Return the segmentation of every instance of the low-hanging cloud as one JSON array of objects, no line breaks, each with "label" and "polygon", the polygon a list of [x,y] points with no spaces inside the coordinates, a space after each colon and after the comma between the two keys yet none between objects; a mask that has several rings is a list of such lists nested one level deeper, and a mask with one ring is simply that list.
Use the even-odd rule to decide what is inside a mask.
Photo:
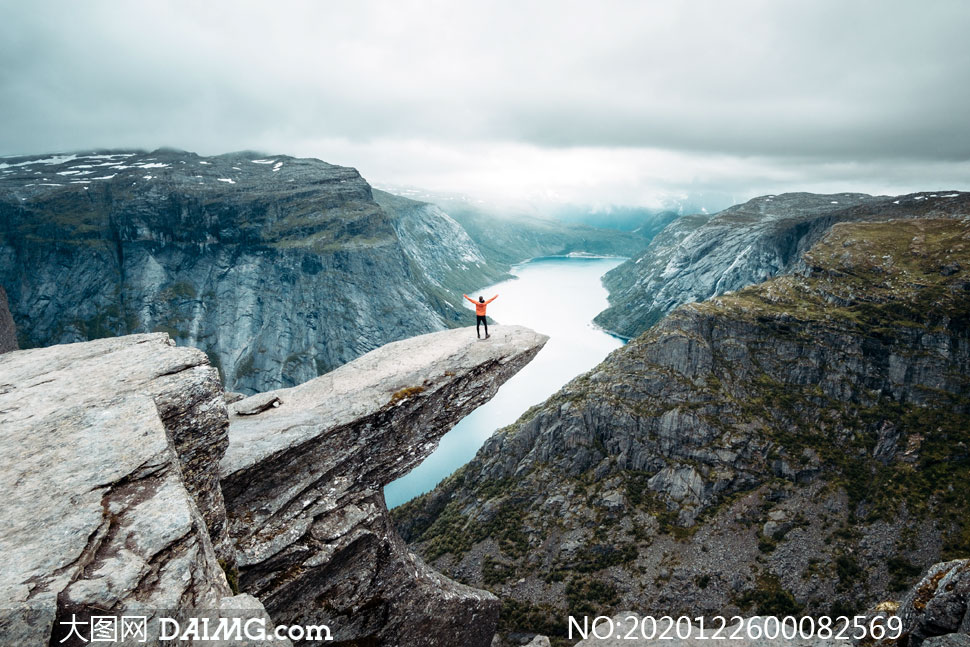
[{"label": "low-hanging cloud", "polygon": [[279,2],[132,3],[119,1],[0,3],[0,155],[117,146],[149,148],[168,144],[208,154],[248,148],[318,157],[358,167],[369,179],[488,194],[555,195],[569,200],[644,202],[661,193],[704,188],[737,194],[790,189],[891,191],[924,187],[968,188],[970,89],[970,5],[963,2],[627,2],[359,3]]}]

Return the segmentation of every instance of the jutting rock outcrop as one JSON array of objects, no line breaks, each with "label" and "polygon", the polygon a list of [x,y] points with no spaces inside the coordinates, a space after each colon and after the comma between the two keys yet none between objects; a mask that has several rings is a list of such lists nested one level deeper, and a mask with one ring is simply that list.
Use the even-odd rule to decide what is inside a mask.
[{"label": "jutting rock outcrop", "polygon": [[953,191],[934,192],[925,192],[893,197],[850,193],[830,194],[791,193],[762,196],[724,210],[712,216],[704,214],[685,216],[672,222],[637,256],[607,273],[603,282],[610,292],[610,307],[595,318],[596,324],[630,339],[641,334],[678,306],[735,290],[799,268],[801,256],[837,222],[925,216],[934,217],[965,213],[970,209],[970,194]]},{"label": "jutting rock outcrop", "polygon": [[222,487],[227,507],[231,538],[236,547],[240,587],[260,599],[277,622],[324,622],[334,629],[336,639],[383,645],[489,645],[500,605],[493,595],[458,584],[430,569],[405,546],[390,523],[381,488],[409,471],[435,449],[438,439],[460,419],[493,395],[499,386],[532,359],[548,338],[525,328],[501,326],[488,341],[477,341],[468,329],[438,332],[386,345],[330,373],[298,387],[253,396],[232,405],[228,450],[222,461]]},{"label": "jutting rock outcrop", "polygon": [[159,629],[154,621],[159,614],[176,617],[192,608],[214,616],[240,609],[263,610],[250,596],[234,596],[219,563],[217,547],[226,552],[225,513],[216,467],[227,445],[227,418],[218,376],[200,350],[174,347],[165,334],[150,334],[8,353],[0,357],[0,441],[4,458],[0,474],[0,489],[6,493],[0,526],[0,610],[0,643],[10,645],[58,644],[70,631],[65,623],[77,619],[86,623],[91,615],[148,615],[149,636]]},{"label": "jutting rock outcrop", "polygon": [[929,564],[970,555],[970,399],[970,219],[963,217],[838,224],[803,256],[804,270],[699,303],[685,305],[487,441],[474,460],[428,494],[394,511],[402,536],[437,569],[469,585],[485,587],[502,597],[504,630],[561,635],[563,613],[599,615],[630,609],[649,614],[853,614],[907,589]]},{"label": "jutting rock outcrop", "polygon": [[[0,511],[0,644],[85,644],[90,616],[146,616],[149,644],[158,636],[160,616],[186,620],[192,617],[262,619],[268,632],[281,622],[331,626],[334,638],[378,645],[489,645],[500,605],[493,595],[448,580],[410,553],[390,523],[380,488],[421,461],[458,419],[483,402],[540,350],[547,338],[522,327],[498,327],[489,341],[477,342],[470,328],[441,332],[391,344],[299,387],[234,401],[230,416],[218,374],[201,350],[177,346],[162,332],[5,353],[0,358],[0,488],[9,495]],[[76,621],[81,633],[61,643],[71,632]]]}]

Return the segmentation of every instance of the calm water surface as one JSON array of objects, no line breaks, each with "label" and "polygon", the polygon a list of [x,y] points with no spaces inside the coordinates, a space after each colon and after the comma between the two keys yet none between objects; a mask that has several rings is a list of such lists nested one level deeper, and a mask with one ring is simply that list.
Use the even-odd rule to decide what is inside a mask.
[{"label": "calm water surface", "polygon": [[[488,313],[499,324],[513,324],[526,326],[549,336],[549,341],[532,362],[502,386],[494,398],[471,413],[442,438],[437,450],[409,474],[385,487],[385,495],[388,507],[396,506],[432,489],[437,483],[473,458],[478,449],[495,430],[513,422],[530,407],[546,399],[571,379],[598,364],[608,353],[622,345],[622,341],[605,333],[591,324],[593,317],[608,306],[606,289],[601,284],[601,276],[625,260],[618,258],[586,258],[555,257],[536,259],[515,267],[511,271],[517,278],[469,294],[475,299],[480,293],[487,299],[497,293],[500,297],[489,306]],[[469,326],[474,323],[474,308],[467,301]]]}]

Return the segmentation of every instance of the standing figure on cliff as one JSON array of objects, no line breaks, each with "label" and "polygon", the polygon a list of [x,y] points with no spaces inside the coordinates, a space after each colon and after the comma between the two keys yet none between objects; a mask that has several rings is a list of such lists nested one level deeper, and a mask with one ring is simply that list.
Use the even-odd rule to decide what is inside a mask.
[{"label": "standing figure on cliff", "polygon": [[465,298],[475,305],[477,322],[476,320],[476,332],[479,338],[481,338],[480,327],[483,323],[485,327],[485,339],[489,338],[486,315],[486,309],[487,305],[496,299],[498,295],[495,295],[487,301],[480,295],[477,302],[472,299],[465,293],[464,298]]}]

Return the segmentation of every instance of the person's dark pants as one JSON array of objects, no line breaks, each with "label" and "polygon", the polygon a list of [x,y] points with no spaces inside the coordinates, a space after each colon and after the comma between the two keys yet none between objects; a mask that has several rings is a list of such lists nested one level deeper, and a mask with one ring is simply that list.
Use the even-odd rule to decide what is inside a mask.
[{"label": "person's dark pants", "polygon": [[488,336],[487,317],[480,315],[476,315],[477,319],[476,328],[476,332],[479,337],[481,336],[480,331],[480,326],[483,325],[485,326],[485,335]]}]

